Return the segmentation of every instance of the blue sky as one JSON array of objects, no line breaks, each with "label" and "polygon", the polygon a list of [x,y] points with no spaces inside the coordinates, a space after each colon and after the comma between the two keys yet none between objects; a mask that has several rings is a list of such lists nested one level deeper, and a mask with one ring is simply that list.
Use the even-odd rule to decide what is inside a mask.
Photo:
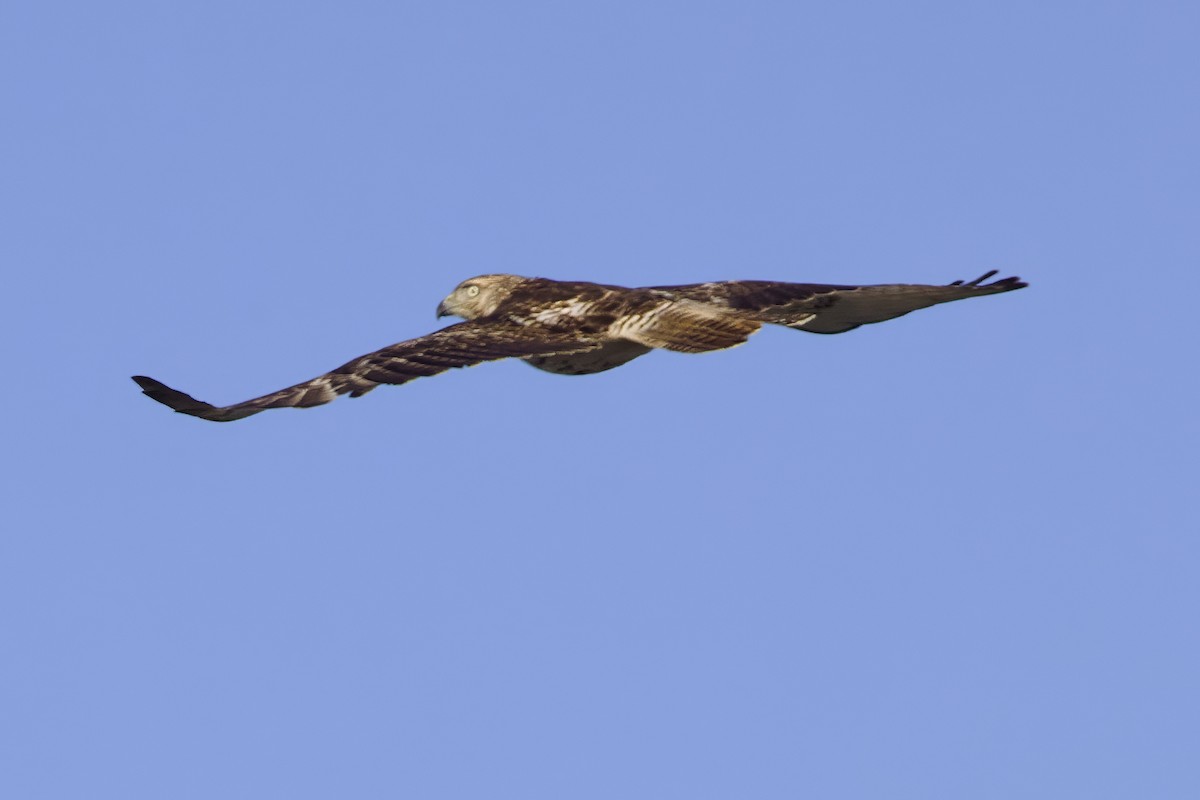
[{"label": "blue sky", "polygon": [[[8,396],[0,591],[5,655],[0,664],[0,795],[24,798],[500,797],[553,798],[1196,797],[1200,733],[1195,292],[1200,254],[1200,14],[1188,3],[86,3],[10,3],[0,14],[5,151],[0,203]],[[1027,291],[944,306],[832,338],[766,330],[742,348],[695,357],[658,352],[607,374],[566,379],[511,362],[486,365],[302,412],[281,410],[223,426],[175,415],[143,398],[127,376],[144,373],[221,404],[291,385],[377,347],[433,330],[436,303],[465,276],[499,271],[636,286],[751,277],[833,283],[945,282],[995,269],[1030,280]]]}]

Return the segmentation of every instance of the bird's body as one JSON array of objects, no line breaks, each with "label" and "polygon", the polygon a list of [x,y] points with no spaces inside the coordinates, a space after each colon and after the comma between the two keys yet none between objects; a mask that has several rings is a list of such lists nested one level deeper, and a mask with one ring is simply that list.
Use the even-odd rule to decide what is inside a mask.
[{"label": "bird's body", "polygon": [[984,284],[996,272],[990,272],[973,281],[936,285],[895,284],[866,286],[808,284],[761,281],[733,281],[671,286],[633,288],[500,274],[479,276],[463,282],[439,305],[438,316],[455,315],[466,320],[430,334],[390,346],[351,361],[326,374],[268,395],[225,407],[212,406],[145,376],[133,377],[146,395],[182,413],[214,421],[233,421],[270,408],[318,406],[346,393],[356,398],[382,384],[400,384],[451,369],[514,356],[542,370],[562,374],[589,374],[611,369],[655,349],[694,353],[725,349],[742,343],[765,323],[818,333],[840,333],[862,325],[888,320],[935,304],[1022,288],[1027,285],[1014,277]]}]

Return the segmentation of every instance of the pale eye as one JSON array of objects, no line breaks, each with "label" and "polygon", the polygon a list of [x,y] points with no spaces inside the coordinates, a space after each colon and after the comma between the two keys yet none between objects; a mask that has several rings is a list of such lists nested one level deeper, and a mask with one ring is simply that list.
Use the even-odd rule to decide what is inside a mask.
[{"label": "pale eye", "polygon": [[466,288],[466,293],[469,298],[473,298],[477,297],[480,291],[480,287],[473,285]]}]

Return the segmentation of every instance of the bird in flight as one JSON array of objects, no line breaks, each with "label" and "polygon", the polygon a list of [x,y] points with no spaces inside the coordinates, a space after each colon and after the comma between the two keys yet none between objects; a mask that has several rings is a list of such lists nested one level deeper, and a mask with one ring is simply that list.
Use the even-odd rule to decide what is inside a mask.
[{"label": "bird in flight", "polygon": [[462,282],[437,308],[438,318],[452,314],[465,320],[429,334],[392,345],[353,360],[321,376],[264,396],[226,406],[213,406],[144,376],[132,377],[147,396],[181,413],[217,422],[238,420],[271,408],[321,406],[344,393],[356,398],[383,384],[401,384],[451,369],[507,358],[518,358],[541,370],[568,375],[592,374],[617,367],[654,349],[693,353],[723,350],[743,343],[767,322],[813,333],[834,334],[893,318],[937,304],[1024,288],[1027,284],[1014,276],[986,283],[997,271],[992,271],[974,280],[943,285],[895,284],[854,286],[758,281],[727,281],[685,285],[635,288],[499,274],[482,275]]}]

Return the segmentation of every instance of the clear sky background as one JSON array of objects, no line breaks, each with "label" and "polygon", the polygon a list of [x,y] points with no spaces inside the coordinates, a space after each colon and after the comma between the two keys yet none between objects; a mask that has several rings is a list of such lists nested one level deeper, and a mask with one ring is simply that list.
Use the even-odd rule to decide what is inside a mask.
[{"label": "clear sky background", "polygon": [[[39,1],[0,9],[3,167],[0,207],[4,361],[4,532],[0,542],[0,795],[9,798],[1192,798],[1200,796],[1200,685],[1196,321],[1200,245],[1200,11],[1187,2],[874,3],[694,2],[165,3]],[[212,402],[233,403],[311,377],[362,353],[435,329],[435,305],[465,276],[500,271],[637,286],[748,277],[831,283],[946,282],[994,269],[1030,280],[1031,289],[937,308],[833,338],[767,329],[742,348],[697,357],[657,352],[611,373],[568,379],[514,363],[490,364],[306,411],[277,411],[223,426],[176,415],[141,396],[128,375],[148,374]]]}]

